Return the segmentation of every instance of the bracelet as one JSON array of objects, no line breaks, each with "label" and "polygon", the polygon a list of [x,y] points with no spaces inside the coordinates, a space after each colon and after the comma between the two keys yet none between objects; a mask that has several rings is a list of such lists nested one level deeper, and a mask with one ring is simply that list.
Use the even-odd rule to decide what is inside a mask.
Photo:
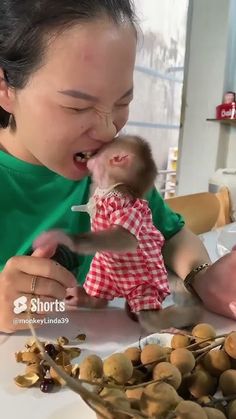
[{"label": "bracelet", "polygon": [[208,263],[204,263],[193,269],[190,272],[186,277],[184,280],[184,285],[187,290],[192,294],[198,297],[199,299],[199,297],[192,285],[192,282],[197,274],[206,268],[207,268],[211,265]]}]

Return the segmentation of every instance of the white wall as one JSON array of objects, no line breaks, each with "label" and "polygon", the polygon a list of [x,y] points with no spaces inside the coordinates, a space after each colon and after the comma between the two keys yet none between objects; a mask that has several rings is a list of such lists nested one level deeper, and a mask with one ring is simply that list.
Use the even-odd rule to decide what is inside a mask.
[{"label": "white wall", "polygon": [[[230,27],[228,45],[228,58],[227,60],[226,71],[225,90],[232,90],[236,92],[236,28],[235,24],[236,18],[236,0],[231,0],[230,11],[230,17],[229,19]],[[228,153],[226,163],[226,167],[231,167],[236,168],[236,125],[231,128],[230,132]]]},{"label": "white wall", "polygon": [[[231,90],[235,88],[229,78],[236,80],[235,73],[235,59],[231,64],[231,68],[229,72],[229,57],[232,57],[232,50],[229,46],[232,41],[231,26],[233,9],[236,9],[234,0],[190,0],[192,7],[192,18],[191,27],[188,34],[189,39],[186,64],[184,96],[182,112],[182,121],[183,125],[180,135],[180,158],[178,166],[178,195],[204,191],[208,190],[208,179],[218,167],[236,167],[236,127],[232,129],[228,126],[215,122],[207,122],[206,118],[215,117],[215,106],[220,103],[226,87]],[[235,23],[236,15],[233,17]],[[233,48],[236,49],[235,42]]]}]

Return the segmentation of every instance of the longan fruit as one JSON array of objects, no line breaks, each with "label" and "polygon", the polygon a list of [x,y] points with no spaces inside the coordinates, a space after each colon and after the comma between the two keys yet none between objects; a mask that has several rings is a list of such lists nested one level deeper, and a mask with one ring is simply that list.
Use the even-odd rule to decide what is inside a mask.
[{"label": "longan fruit", "polygon": [[124,353],[127,358],[130,359],[130,360],[134,366],[137,365],[139,365],[141,362],[141,358],[140,360],[141,354],[141,349],[140,349],[136,347],[129,347],[131,348],[127,348]]},{"label": "longan fruit", "polygon": [[176,408],[174,412],[175,412],[176,416],[174,417],[177,419],[208,419],[206,413],[203,408],[196,403],[191,401],[181,401]]},{"label": "longan fruit", "polygon": [[[202,340],[209,339],[209,342],[210,341],[216,337],[216,332],[214,328],[210,324],[204,323],[200,323],[193,328],[192,333],[192,334],[197,342],[200,344]],[[203,344],[204,347],[206,345],[204,344]],[[198,345],[201,346],[203,346],[202,345]]]},{"label": "longan fruit", "polygon": [[207,415],[207,418],[210,419],[226,419],[226,418],[225,414],[221,411],[215,408],[209,407],[203,407],[203,409]]},{"label": "longan fruit", "polygon": [[190,337],[186,335],[176,334],[175,336],[174,334],[171,340],[171,347],[174,349],[180,348],[184,348],[188,346],[189,345],[191,341]]},{"label": "longan fruit", "polygon": [[182,378],[181,374],[178,368],[168,362],[161,362],[156,365],[153,370],[153,378],[154,380],[166,378],[170,376],[170,378],[168,378],[167,383],[171,385],[177,390],[181,384]]},{"label": "longan fruit", "polygon": [[[107,389],[108,391],[103,395],[103,399],[111,403],[114,407],[118,407],[121,409],[130,409],[130,403],[126,396],[124,392],[120,391],[118,394],[119,390],[113,389]],[[115,418],[118,419],[129,419],[129,416],[125,414],[121,413],[115,412]],[[105,411],[106,410],[100,409],[103,414],[109,419],[114,419],[114,415],[108,416],[107,415]],[[97,419],[101,419],[104,418],[100,415],[97,415]]]},{"label": "longan fruit", "polygon": [[129,398],[130,405],[131,409],[136,409],[134,410],[140,411],[140,400],[138,399]]},{"label": "longan fruit", "polygon": [[220,377],[219,382],[219,386],[224,396],[228,396],[234,394],[236,394],[236,370],[231,369],[227,369],[229,370],[223,372]]},{"label": "longan fruit", "polygon": [[127,384],[134,385],[139,384],[145,381],[146,379],[147,374],[143,372],[138,369],[134,369],[133,372],[132,377],[128,380]]},{"label": "longan fruit", "polygon": [[81,380],[82,379],[90,381],[95,381],[103,376],[103,362],[101,358],[99,356],[95,355],[89,355],[82,361],[79,368],[80,368],[80,372],[79,376]]},{"label": "longan fruit", "polygon": [[205,356],[203,360],[203,365],[208,372],[214,376],[220,376],[222,372],[227,371],[225,370],[230,369],[231,365],[230,359],[228,355],[222,350],[210,350]]},{"label": "longan fruit", "polygon": [[172,353],[172,348],[170,347],[163,347],[163,349],[165,353],[165,355],[168,355],[166,356],[170,355],[171,351]]},{"label": "longan fruit", "polygon": [[125,392],[123,390],[116,388],[104,387],[99,394],[100,396],[101,397],[105,399],[112,397],[117,398],[126,398]]},{"label": "longan fruit", "polygon": [[236,332],[231,332],[226,338],[224,344],[224,349],[225,351],[231,358],[236,359]]},{"label": "longan fruit", "polygon": [[165,353],[166,361],[169,362],[170,356],[171,353],[173,349],[170,347],[163,347],[163,349]]},{"label": "longan fruit", "polygon": [[207,396],[201,396],[201,397],[197,399],[197,401],[200,405],[202,404],[204,405],[209,403],[210,401],[211,403],[212,398],[210,396],[206,395]]},{"label": "longan fruit", "polygon": [[192,395],[193,396],[197,399],[204,396],[212,395],[215,393],[217,384],[217,380],[213,377],[206,371],[202,370],[196,370],[192,375],[189,380],[189,390]]},{"label": "longan fruit", "polygon": [[104,360],[103,365],[103,371],[105,376],[108,377],[113,378],[116,382],[120,384],[124,384],[128,382],[131,378],[133,373],[133,367],[132,363],[124,354],[120,353],[116,353]]},{"label": "longan fruit", "polygon": [[144,391],[144,387],[140,387],[132,389],[127,389],[125,393],[126,393],[126,395],[130,400],[130,398],[135,399],[136,399],[140,400],[143,392]]},{"label": "longan fruit", "polygon": [[[115,406],[119,406],[120,408],[129,409],[130,407],[130,402],[127,397],[124,391],[123,391],[119,389],[111,388],[104,388],[100,394],[101,397],[105,400],[109,402],[113,405]],[[127,415],[116,412],[114,416],[118,419],[128,419]]]},{"label": "longan fruit", "polygon": [[167,356],[166,355],[164,348],[157,344],[147,344],[143,349],[141,353],[141,362],[143,365],[150,364],[154,362],[159,362],[163,361],[163,357]]},{"label": "longan fruit", "polygon": [[236,400],[234,400],[230,402],[229,403],[227,407],[227,411],[228,419],[236,419]]},{"label": "longan fruit", "polygon": [[205,371],[206,370],[202,362],[200,362],[196,364],[194,370],[195,371],[200,370],[204,370]]},{"label": "longan fruit", "polygon": [[188,374],[188,373],[192,371],[195,365],[195,359],[191,351],[190,351],[185,348],[180,348],[173,350],[170,356],[170,360],[171,364],[175,365],[180,371],[182,375]]},{"label": "longan fruit", "polygon": [[178,394],[174,388],[170,385],[166,383],[155,383],[147,386],[144,390],[141,397],[140,404],[142,413],[146,414],[149,417],[166,417],[168,413],[172,410],[179,404],[180,398]]},{"label": "longan fruit", "polygon": [[[213,400],[214,396],[203,396],[199,398],[198,397],[197,402],[203,407],[207,407],[209,406],[205,406]],[[225,414],[225,409],[222,403],[219,400],[218,402],[214,401],[214,408],[221,411],[221,412]]]}]

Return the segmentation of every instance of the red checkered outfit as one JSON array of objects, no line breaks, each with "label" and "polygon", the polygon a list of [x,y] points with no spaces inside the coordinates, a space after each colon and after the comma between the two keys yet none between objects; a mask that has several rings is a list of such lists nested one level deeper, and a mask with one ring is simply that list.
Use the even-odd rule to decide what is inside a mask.
[{"label": "red checkered outfit", "polygon": [[132,311],[137,312],[141,310],[154,309],[160,309],[162,302],[170,292],[168,284],[167,275],[161,251],[164,241],[163,235],[157,230],[153,224],[151,211],[146,200],[140,199],[133,199],[114,190],[116,184],[112,187],[107,190],[97,189],[87,205],[85,206],[74,207],[74,210],[88,211],[91,216],[91,225],[92,231],[99,231],[108,229],[115,225],[120,226],[132,233],[138,239],[138,248],[134,253],[128,252],[120,254],[113,252],[97,252],[92,261],[84,286],[87,293],[91,296],[111,300],[115,297],[122,297],[126,299]]}]

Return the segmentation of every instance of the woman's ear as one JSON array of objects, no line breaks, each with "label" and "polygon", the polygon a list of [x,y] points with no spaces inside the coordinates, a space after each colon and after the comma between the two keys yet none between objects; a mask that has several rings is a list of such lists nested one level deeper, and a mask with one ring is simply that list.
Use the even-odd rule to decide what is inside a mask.
[{"label": "woman's ear", "polygon": [[0,68],[0,106],[7,112],[11,114],[13,113],[14,104],[15,96],[14,90],[10,87],[6,79],[4,72],[2,68]]}]

